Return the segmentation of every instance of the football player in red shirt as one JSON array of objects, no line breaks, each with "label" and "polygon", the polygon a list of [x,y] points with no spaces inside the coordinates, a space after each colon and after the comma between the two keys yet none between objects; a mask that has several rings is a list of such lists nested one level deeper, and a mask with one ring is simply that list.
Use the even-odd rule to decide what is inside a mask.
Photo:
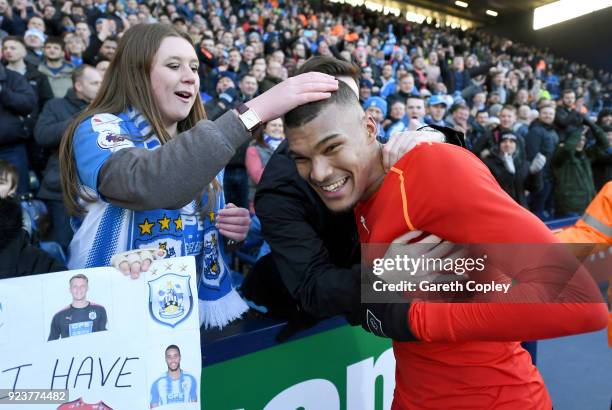
[{"label": "football player in red shirt", "polygon": [[[299,107],[285,115],[290,151],[299,171],[331,210],[340,211],[355,208],[361,243],[389,243],[411,231],[423,231],[458,244],[553,244],[559,242],[544,224],[504,193],[484,164],[468,151],[454,145],[439,143],[420,143],[405,155],[385,174],[376,137],[376,122],[362,110],[353,92],[341,82],[339,88],[328,100]],[[543,339],[599,330],[607,325],[607,310],[593,281],[584,272],[578,271],[564,290],[572,295],[574,303],[430,303],[415,301],[408,303],[371,304],[367,306],[381,327],[374,329],[368,323],[363,327],[379,335],[392,335],[396,364],[396,386],[393,409],[550,409],[552,404],[540,374],[518,341]],[[536,271],[530,283],[516,285],[515,290],[543,291],[545,272]]]}]

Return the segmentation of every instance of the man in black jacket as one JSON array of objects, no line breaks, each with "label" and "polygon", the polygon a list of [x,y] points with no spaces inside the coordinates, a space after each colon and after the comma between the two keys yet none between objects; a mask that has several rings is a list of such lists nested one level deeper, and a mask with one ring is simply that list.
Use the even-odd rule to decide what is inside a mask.
[{"label": "man in black jacket", "polygon": [[[288,153],[288,146],[285,141],[277,149],[267,164],[259,184],[254,201],[255,208],[262,225],[262,234],[273,251],[264,258],[271,258],[278,274],[291,295],[303,310],[319,319],[344,314],[353,325],[359,323],[358,307],[360,298],[360,252],[356,226],[352,212],[341,214],[331,214],[319,197],[299,175],[295,163]],[[300,70],[309,71],[318,71],[345,78],[347,82],[353,81],[356,94],[359,69],[351,64],[331,57],[317,57],[308,61]]]},{"label": "man in black jacket", "polygon": [[53,238],[65,249],[68,245],[72,236],[68,217],[63,205],[60,178],[58,151],[61,139],[66,129],[75,116],[87,106],[96,96],[102,80],[98,70],[88,65],[81,65],[72,74],[73,87],[69,90],[64,98],[57,98],[49,101],[42,111],[35,128],[34,135],[38,144],[52,151],[46,166],[38,196],[45,201],[49,210],[51,223],[51,230]]},{"label": "man in black jacket", "polygon": [[[351,324],[363,323],[365,317],[360,305],[360,249],[353,212],[333,213],[328,210],[318,195],[299,174],[294,161],[289,155],[287,142],[283,142],[277,149],[267,164],[257,189],[254,202],[257,215],[261,222],[263,236],[270,246],[272,252],[258,262],[276,270],[273,274],[279,276],[300,309],[319,319],[343,314]],[[333,75],[349,84],[357,95],[357,83],[359,69],[346,62],[327,57],[315,57],[304,64],[298,72],[318,71]],[[402,134],[395,134],[382,151],[382,162],[390,167],[410,147],[402,145]],[[403,329],[393,329],[386,336],[401,339],[404,335]],[[396,313],[403,318],[400,304],[393,304],[400,308]]]},{"label": "man in black jacket", "polygon": [[537,191],[541,189],[541,171],[544,166],[546,160],[542,154],[535,156],[531,164],[524,159],[518,152],[518,137],[510,132],[506,131],[501,134],[499,144],[491,149],[491,154],[485,158],[483,160],[503,190],[507,192],[513,199],[523,207],[527,207],[527,202],[524,190]]},{"label": "man in black jacket", "polygon": [[18,194],[22,194],[28,192],[29,168],[26,146],[27,132],[24,126],[23,118],[30,114],[35,108],[37,103],[34,91],[25,77],[18,73],[7,69],[0,63],[0,158],[8,161],[16,167],[19,175]]},{"label": "man in black jacket", "polygon": [[530,124],[528,132],[525,137],[527,161],[532,161],[538,153],[542,155],[546,158],[546,164],[542,171],[542,188],[536,192],[532,192],[529,198],[530,206],[530,210],[540,218],[544,220],[552,217],[553,188],[554,184],[552,170],[550,165],[552,157],[559,142],[559,137],[553,124],[555,116],[555,106],[551,104],[541,106],[539,110],[539,117]]},{"label": "man in black jacket", "polygon": [[284,141],[268,162],[259,184],[255,198],[255,208],[262,225],[262,234],[273,250],[270,256],[284,284],[303,310],[316,317],[323,318],[338,315],[346,315],[352,324],[359,323],[359,318],[354,312],[359,303],[360,287],[360,252],[356,226],[352,212],[333,214],[325,206],[319,197],[300,176],[293,160],[288,153],[288,144]]},{"label": "man in black jacket", "polygon": [[557,129],[561,142],[563,141],[580,130],[583,124],[583,115],[575,109],[576,95],[574,90],[570,89],[565,89],[562,93],[562,103],[556,110],[554,123]]},{"label": "man in black jacket", "polygon": [[41,74],[38,70],[36,66],[29,64],[24,60],[27,53],[26,45],[20,37],[10,36],[3,40],[3,55],[8,63],[6,68],[24,75],[34,90],[38,98],[38,107],[40,111],[47,101],[53,98],[53,93],[49,84],[47,77]]},{"label": "man in black jacket", "polygon": [[44,149],[36,145],[32,138],[35,125],[39,115],[47,101],[53,98],[53,93],[47,77],[38,71],[37,66],[26,62],[27,48],[21,37],[11,36],[5,39],[3,43],[3,54],[8,63],[6,68],[24,75],[36,94],[38,102],[35,108],[24,120],[24,125],[27,130],[29,158],[31,162],[31,168],[38,173],[42,172],[46,163],[48,154]]}]

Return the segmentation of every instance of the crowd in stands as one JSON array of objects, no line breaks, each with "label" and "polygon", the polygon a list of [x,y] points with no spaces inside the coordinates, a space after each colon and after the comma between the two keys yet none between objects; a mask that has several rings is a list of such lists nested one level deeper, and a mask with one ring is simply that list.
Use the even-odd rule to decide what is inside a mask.
[{"label": "crowd in stands", "polygon": [[[133,25],[156,22],[171,24],[190,35],[197,47],[201,95],[208,118],[214,119],[286,79],[312,55],[332,56],[355,63],[361,70],[359,96],[364,108],[377,119],[379,140],[384,143],[392,134],[430,124],[452,127],[465,133],[466,147],[483,160],[502,187],[514,199],[543,219],[580,215],[597,192],[612,176],[612,103],[610,99],[610,73],[568,61],[541,50],[490,35],[481,29],[451,29],[434,21],[430,24],[410,23],[401,18],[330,2],[289,0],[256,1],[160,0],[80,0],[66,1],[36,0],[0,0],[0,159],[4,160],[0,178],[15,182],[15,193],[26,202],[35,199],[47,209],[49,229],[40,235],[66,249],[72,234],[69,217],[62,203],[58,149],[63,134],[72,118],[94,99],[123,32]],[[226,201],[248,209],[265,163],[284,136],[282,120],[270,121],[259,139],[241,147],[226,168],[224,183]]]}]

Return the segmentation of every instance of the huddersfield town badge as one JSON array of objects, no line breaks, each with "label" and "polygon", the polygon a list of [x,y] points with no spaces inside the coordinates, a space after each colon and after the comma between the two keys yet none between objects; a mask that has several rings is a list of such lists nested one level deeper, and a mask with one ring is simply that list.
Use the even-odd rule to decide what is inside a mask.
[{"label": "huddersfield town badge", "polygon": [[193,308],[193,300],[190,285],[190,277],[172,273],[168,273],[148,282],[149,288],[149,311],[153,319],[159,323],[173,328],[188,318]]}]

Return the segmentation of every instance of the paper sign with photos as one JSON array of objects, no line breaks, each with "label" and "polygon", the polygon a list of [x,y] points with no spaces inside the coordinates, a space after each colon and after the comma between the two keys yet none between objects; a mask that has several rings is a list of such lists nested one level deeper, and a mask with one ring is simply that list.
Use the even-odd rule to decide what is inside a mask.
[{"label": "paper sign with photos", "polygon": [[[0,404],[10,404],[7,408],[68,410],[75,409],[133,410],[154,408],[171,409],[200,409],[201,361],[195,262],[192,256],[154,261],[149,271],[137,280],[133,280],[111,267],[69,271],[10,279],[0,281]],[[50,403],[52,395],[45,395],[33,405],[34,395],[16,397],[14,392],[33,391],[42,389],[69,390],[65,401]],[[21,399],[19,406],[11,406],[11,400]]]}]

